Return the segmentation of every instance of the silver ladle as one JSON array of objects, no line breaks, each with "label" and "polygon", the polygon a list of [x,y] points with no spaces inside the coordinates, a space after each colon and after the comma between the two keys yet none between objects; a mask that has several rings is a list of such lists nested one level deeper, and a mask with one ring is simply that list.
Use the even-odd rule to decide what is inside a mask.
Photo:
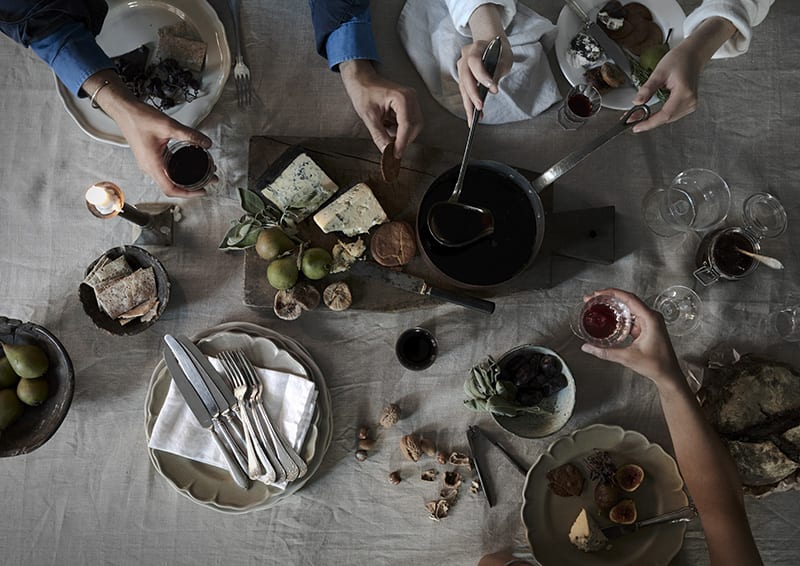
[{"label": "silver ladle", "polygon": [[[465,149],[455,186],[449,198],[432,205],[428,212],[427,219],[428,227],[434,239],[442,245],[449,247],[464,247],[494,232],[494,218],[490,210],[459,202],[464,180],[468,165],[471,148],[481,111],[475,108],[473,114]],[[482,56],[483,65],[489,75],[493,77],[502,52],[502,44],[499,36],[489,43]],[[488,91],[487,87],[478,82],[479,97],[484,101]]]}]

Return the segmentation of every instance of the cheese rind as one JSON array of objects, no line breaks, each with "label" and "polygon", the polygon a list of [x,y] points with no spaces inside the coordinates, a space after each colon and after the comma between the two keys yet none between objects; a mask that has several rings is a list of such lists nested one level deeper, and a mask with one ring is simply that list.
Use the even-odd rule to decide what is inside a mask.
[{"label": "cheese rind", "polygon": [[582,509],[572,526],[569,533],[569,539],[572,544],[581,550],[587,552],[591,552],[605,549],[608,545],[608,540],[603,533],[593,518],[589,515],[585,509]]},{"label": "cheese rind", "polygon": [[261,193],[283,212],[290,215],[292,219],[298,222],[303,220],[315,211],[338,190],[338,187],[314,161],[306,153],[301,153],[288,165],[274,181],[262,189]]},{"label": "cheese rind", "polygon": [[323,232],[328,233],[337,231],[349,236],[367,233],[371,227],[388,221],[388,217],[375,197],[369,186],[364,183],[358,183],[323,209],[316,213],[313,218],[315,222]]}]

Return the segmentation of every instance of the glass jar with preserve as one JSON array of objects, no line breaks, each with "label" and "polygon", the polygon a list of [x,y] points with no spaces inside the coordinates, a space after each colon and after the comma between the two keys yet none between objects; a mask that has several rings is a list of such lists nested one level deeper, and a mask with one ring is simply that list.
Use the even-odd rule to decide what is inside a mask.
[{"label": "glass jar with preserve", "polygon": [[697,268],[693,273],[695,277],[702,285],[707,286],[721,280],[736,281],[748,276],[757,268],[758,264],[756,260],[742,252],[756,253],[760,252],[760,243],[763,238],[774,238],[782,234],[787,226],[787,218],[785,210],[777,198],[767,192],[753,194],[745,201],[743,209],[744,226],[729,227],[715,230],[705,236],[698,247],[695,263]]}]

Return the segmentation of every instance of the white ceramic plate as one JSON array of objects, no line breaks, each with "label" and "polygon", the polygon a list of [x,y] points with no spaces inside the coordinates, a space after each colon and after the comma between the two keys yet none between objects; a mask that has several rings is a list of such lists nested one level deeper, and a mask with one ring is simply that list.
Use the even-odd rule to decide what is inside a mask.
[{"label": "white ceramic plate", "polygon": [[576,392],[575,382],[571,371],[562,357],[554,351],[546,347],[531,345],[523,345],[506,352],[498,361],[498,366],[503,367],[505,361],[515,354],[521,351],[527,351],[554,356],[561,362],[563,375],[567,378],[567,386],[557,393],[541,401],[538,406],[552,412],[546,412],[539,414],[524,414],[514,417],[508,417],[491,414],[495,421],[500,427],[518,436],[526,438],[538,438],[550,435],[561,429],[569,420],[574,409]]},{"label": "white ceramic plate", "polygon": [[[583,76],[584,68],[576,69],[569,64],[566,55],[571,41],[580,30],[582,26],[582,22],[572,9],[566,6],[561,10],[557,23],[557,35],[555,45],[556,55],[563,74],[570,84],[573,85],[586,82]],[[636,0],[640,3],[649,8],[653,16],[653,21],[660,26],[665,37],[669,29],[673,30],[669,41],[670,47],[675,47],[683,38],[683,23],[685,19],[685,15],[681,8],[675,0]],[[630,86],[610,90],[602,95],[602,106],[611,109],[626,110],[632,107],[631,102],[636,93],[636,89]],[[579,0],[582,6],[588,10],[590,17],[594,20],[599,10],[608,0]],[[628,4],[633,0],[623,0],[622,4]],[[653,104],[658,100],[654,98],[648,103]]]},{"label": "white ceramic plate", "polygon": [[[636,502],[639,518],[644,519],[685,506],[688,501],[676,463],[659,445],[651,443],[642,434],[615,426],[593,425],[556,440],[533,466],[527,476],[523,494],[522,519],[527,531],[527,537],[536,558],[543,566],[611,566],[637,564],[646,564],[650,566],[667,565],[681,548],[686,527],[684,523],[650,527],[633,534],[612,540],[612,549],[591,553],[580,551],[569,542],[568,534],[571,526],[583,506],[590,512],[596,509],[592,495],[594,487],[587,474],[583,493],[576,497],[559,497],[549,489],[546,474],[555,467],[571,462],[585,472],[583,461],[595,449],[606,450],[618,466],[634,462],[645,470],[645,478],[641,486],[629,496]],[[601,527],[611,525],[609,519],[597,519]]]},{"label": "white ceramic plate", "polygon": [[[259,326],[246,323],[229,323],[209,330],[193,338],[203,352],[211,356],[224,349],[241,348],[256,365],[282,370],[313,379],[318,389],[317,406],[301,454],[308,465],[308,473],[282,490],[255,481],[247,491],[237,487],[227,472],[222,469],[158,450],[148,449],[151,460],[157,471],[180,493],[198,504],[227,513],[242,513],[273,506],[303,487],[317,470],[330,443],[332,432],[332,417],[330,396],[319,368],[303,347],[291,339]],[[148,444],[157,417],[166,397],[171,378],[162,358],[152,374],[145,405],[145,427]]]},{"label": "white ceramic plate", "polygon": [[[206,63],[201,74],[201,94],[190,103],[180,103],[165,113],[187,126],[196,127],[210,112],[220,96],[231,69],[231,58],[223,25],[215,11],[206,0],[108,0],[109,10],[100,33],[97,37],[97,44],[112,58],[146,44],[151,48],[151,58],[157,46],[159,28],[184,20],[195,30],[207,45]],[[97,140],[124,147],[128,145],[116,123],[99,109],[92,109],[88,98],[79,98],[73,94],[56,78],[57,91],[66,110],[86,134]]]}]

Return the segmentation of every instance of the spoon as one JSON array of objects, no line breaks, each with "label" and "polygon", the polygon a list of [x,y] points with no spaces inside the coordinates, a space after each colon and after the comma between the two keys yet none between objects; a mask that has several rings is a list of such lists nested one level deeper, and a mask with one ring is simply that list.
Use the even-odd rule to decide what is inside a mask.
[{"label": "spoon", "polygon": [[737,247],[736,246],[735,250],[745,255],[750,257],[763,264],[770,268],[780,270],[784,269],[783,265],[778,259],[763,255],[747,251]]},{"label": "spoon", "polygon": [[[482,111],[475,108],[457,180],[452,193],[447,200],[435,203],[429,210],[427,217],[428,226],[433,237],[439,243],[448,247],[464,247],[494,232],[494,219],[490,210],[458,202],[462,190],[475,131]],[[482,62],[489,75],[493,77],[502,51],[501,39],[497,37],[489,43],[482,56]],[[484,101],[489,89],[478,82],[479,97]]]}]

